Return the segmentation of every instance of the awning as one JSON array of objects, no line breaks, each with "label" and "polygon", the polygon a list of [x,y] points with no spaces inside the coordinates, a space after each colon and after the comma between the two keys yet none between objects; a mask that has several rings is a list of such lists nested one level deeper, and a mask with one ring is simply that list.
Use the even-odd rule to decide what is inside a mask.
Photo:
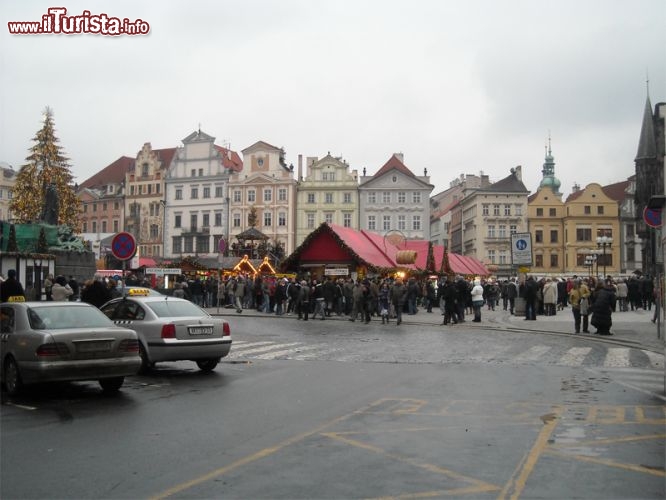
[{"label": "awning", "polygon": [[156,262],[154,259],[147,257],[140,257],[139,260],[139,267],[145,266],[146,267],[156,267]]}]

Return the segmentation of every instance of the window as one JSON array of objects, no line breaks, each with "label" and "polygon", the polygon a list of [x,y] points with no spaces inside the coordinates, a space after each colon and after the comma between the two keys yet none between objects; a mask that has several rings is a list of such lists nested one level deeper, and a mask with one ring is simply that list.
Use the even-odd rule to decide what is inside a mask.
[{"label": "window", "polygon": [[488,238],[495,238],[496,234],[495,233],[495,225],[488,225],[487,230],[488,228]]},{"label": "window", "polygon": [[96,221],[92,221],[92,232],[95,233],[97,232],[97,223]]},{"label": "window", "polygon": [[376,202],[376,192],[369,192],[368,195],[368,203],[373,204],[377,203]]},{"label": "window", "polygon": [[556,208],[549,208],[549,216],[552,217],[556,217]]},{"label": "window", "polygon": [[190,226],[190,231],[192,232],[196,232],[197,228],[197,218],[198,218],[197,214],[191,214],[190,219],[191,217]]},{"label": "window", "polygon": [[558,231],[556,230],[551,230],[550,233],[550,243],[557,243],[558,241]]},{"label": "window", "polygon": [[543,230],[539,230],[541,229],[535,231],[535,242],[538,243],[543,243]]},{"label": "window", "polygon": [[406,193],[403,191],[397,193],[397,202],[402,205],[405,203],[406,199]]},{"label": "window", "polygon": [[310,229],[314,229],[315,225],[315,214],[313,213],[308,213],[307,216],[307,228]]},{"label": "window", "polygon": [[629,262],[636,260],[635,257],[635,248],[633,247],[628,247],[626,250],[626,257]]},{"label": "window", "polygon": [[239,190],[234,190],[233,195],[233,199],[234,203],[240,203],[242,198],[241,191]]},{"label": "window", "polygon": [[149,170],[149,166],[147,163],[143,163],[145,164],[142,164],[142,169],[141,174],[143,177],[148,176]]},{"label": "window", "polygon": [[102,221],[101,224],[102,229],[101,230],[102,233],[106,233],[107,231],[107,221]]},{"label": "window", "polygon": [[119,210],[119,202],[117,201],[115,202],[114,203],[114,210]]},{"label": "window", "polygon": [[191,177],[195,177],[196,175],[196,169],[191,169]]},{"label": "window", "polygon": [[83,212],[86,213],[88,212],[88,206],[89,205],[85,204],[83,206]]},{"label": "window", "polygon": [[555,268],[558,267],[558,255],[556,254],[551,254],[550,257],[550,266],[551,268]]},{"label": "window", "polygon": [[210,225],[210,214],[206,213],[202,215],[202,226],[205,227],[209,227]]},{"label": "window", "polygon": [[216,186],[215,189],[215,196],[216,198],[220,198],[223,197],[223,187],[221,186]]},{"label": "window", "polygon": [[499,255],[499,264],[502,265],[508,264],[509,262],[506,250],[500,250]]},{"label": "window", "polygon": [[510,234],[514,234],[517,233],[517,225],[510,225]]},{"label": "window", "polygon": [[376,216],[372,215],[369,215],[368,218],[368,230],[376,230]]},{"label": "window", "polygon": [[586,215],[590,215],[591,213],[591,206],[587,205],[585,206],[584,207],[584,214]]},{"label": "window", "polygon": [[504,215],[506,216],[510,216],[511,214],[511,205],[509,204],[505,204],[504,207]]},{"label": "window", "polygon": [[335,172],[323,172],[323,180],[326,181],[335,181]]},{"label": "window", "polygon": [[191,190],[191,199],[198,199],[198,188],[196,187],[192,187]]},{"label": "window", "polygon": [[406,216],[404,215],[398,215],[397,228],[397,229],[402,231],[406,230]]},{"label": "window", "polygon": [[152,192],[152,184],[149,184],[146,186],[147,190],[147,194],[151,194]]},{"label": "window", "polygon": [[352,214],[350,213],[344,213],[343,216],[343,226],[349,228],[352,226]]},{"label": "window", "polygon": [[539,268],[543,267],[543,255],[539,254],[535,255],[535,267],[539,267]]},{"label": "window", "polygon": [[179,236],[174,236],[176,237],[172,237],[172,252],[175,253],[182,253],[182,238]]},{"label": "window", "polygon": [[332,224],[333,222],[333,213],[331,212],[325,212],[324,217],[325,222],[329,224]]},{"label": "window", "polygon": [[543,215],[543,208],[537,208],[536,211],[536,216],[538,217],[542,217]]},{"label": "window", "polygon": [[498,226],[498,234],[499,238],[506,238],[507,236],[506,229],[506,225],[503,224]]},{"label": "window", "polygon": [[488,255],[488,259],[490,262],[494,264],[496,261],[496,251],[492,249],[490,249],[487,251]]},{"label": "window", "polygon": [[268,227],[272,226],[272,213],[269,211],[264,211],[263,216],[263,225],[264,227]]},{"label": "window", "polygon": [[[635,235],[635,229],[633,224],[627,224],[626,227],[626,236],[629,238],[633,238]],[[629,260],[633,260],[635,259],[631,259]]]},{"label": "window", "polygon": [[209,236],[205,235],[207,236],[197,236],[196,238],[197,252],[200,253],[208,253],[210,250],[210,240]]},{"label": "window", "polygon": [[278,215],[278,226],[283,227],[287,226],[286,225],[286,223],[287,217],[285,212],[279,212]]},{"label": "window", "polygon": [[192,253],[194,248],[193,243],[193,236],[185,236],[183,239],[183,249],[185,253]]},{"label": "window", "polygon": [[102,206],[103,211],[106,212],[107,210],[107,202],[104,202]]},{"label": "window", "polygon": [[272,189],[268,188],[265,188],[263,192],[263,198],[264,202],[271,202],[272,200]]},{"label": "window", "polygon": [[216,212],[214,215],[214,224],[216,227],[220,227],[222,224],[222,213],[220,212]]},{"label": "window", "polygon": [[315,193],[308,193],[307,196],[307,203],[310,204],[314,204],[315,202]]},{"label": "window", "polygon": [[233,215],[233,221],[232,223],[234,228],[238,228],[241,227],[241,215],[240,213],[236,213],[234,214]]},{"label": "window", "polygon": [[156,224],[151,224],[150,227],[150,238],[153,239],[157,239],[159,236],[159,226]]},{"label": "window", "polygon": [[114,220],[113,223],[113,232],[115,233],[119,232],[119,222],[118,220]]},{"label": "window", "polygon": [[597,206],[597,215],[603,215],[604,213],[604,206],[600,205],[601,206]]},{"label": "window", "polygon": [[160,193],[160,184],[155,184],[155,193],[158,194]]},{"label": "window", "polygon": [[500,214],[500,205],[498,204],[493,204],[493,215],[495,216],[499,216]]},{"label": "window", "polygon": [[84,233],[88,232],[88,226],[87,222],[83,222],[82,227],[82,232]]},{"label": "window", "polygon": [[287,189],[285,188],[279,188],[278,191],[278,201],[284,202],[287,201]]},{"label": "window", "polygon": [[592,241],[592,229],[590,228],[577,228],[576,231],[576,241]]},{"label": "window", "polygon": [[175,215],[174,223],[174,227],[177,228],[181,228],[181,221],[182,216],[180,215]]},{"label": "window", "polygon": [[92,211],[95,212],[97,212],[97,203],[93,203],[92,207]]},{"label": "window", "polygon": [[182,194],[182,189],[176,189],[175,192],[175,199],[177,200],[181,200],[183,199]]},{"label": "window", "polygon": [[389,215],[383,215],[382,220],[383,220],[382,225],[382,229],[385,231],[387,231],[391,229],[391,216]]},{"label": "window", "polygon": [[328,204],[332,204],[333,202],[333,193],[328,192],[326,193],[325,194],[325,203]]},{"label": "window", "polygon": [[419,215],[414,215],[412,219],[412,229],[417,231],[421,230],[421,216]]},{"label": "window", "polygon": [[413,192],[412,197],[412,201],[414,204],[418,204],[421,203],[421,192]]},{"label": "window", "polygon": [[352,194],[347,192],[343,194],[343,203],[346,204],[351,204],[352,202]]},{"label": "window", "polygon": [[203,198],[205,199],[210,198],[210,187],[204,187],[203,190]]},{"label": "window", "polygon": [[256,199],[256,194],[255,190],[249,190],[247,194],[247,201],[250,203],[254,203]]},{"label": "window", "polygon": [[130,187],[130,195],[134,195],[135,193],[135,186],[133,185],[131,186]]},{"label": "window", "polygon": [[391,202],[391,193],[387,191],[383,191],[385,192],[382,192],[382,202],[385,204],[390,204]]},{"label": "window", "polygon": [[488,216],[489,214],[489,204],[483,204],[482,207],[482,216]]},{"label": "window", "polygon": [[204,171],[203,168],[200,168],[198,172],[199,174],[199,176],[203,176],[204,175]]},{"label": "window", "polygon": [[522,205],[515,205],[515,215],[518,216],[522,216]]}]

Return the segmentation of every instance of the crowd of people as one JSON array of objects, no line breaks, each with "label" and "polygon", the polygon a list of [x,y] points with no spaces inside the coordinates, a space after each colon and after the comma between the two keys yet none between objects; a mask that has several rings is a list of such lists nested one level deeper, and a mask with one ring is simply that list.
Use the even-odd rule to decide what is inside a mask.
[{"label": "crowd of people", "polygon": [[[265,314],[294,315],[300,320],[318,319],[323,320],[331,316],[348,316],[348,321],[370,323],[373,317],[388,325],[393,319],[397,325],[401,324],[403,314],[414,315],[422,308],[429,314],[435,309],[443,316],[442,325],[459,324],[471,315],[473,322],[481,322],[483,309],[494,310],[498,306],[515,315],[517,297],[525,299],[525,320],[536,320],[539,315],[552,316],[571,307],[575,333],[589,333],[589,325],[595,326],[599,335],[611,335],[612,313],[639,310],[655,310],[652,322],[657,321],[660,299],[653,279],[641,276],[615,280],[610,277],[600,280],[591,277],[551,278],[536,279],[530,275],[520,284],[515,278],[502,280],[443,276],[436,280],[425,278],[371,278],[357,279],[328,276],[321,279],[278,278],[270,276],[228,275],[219,280],[213,276],[205,279],[198,275],[190,278],[183,275],[175,277],[172,294],[189,300],[202,307],[230,307],[241,313],[246,309],[255,309]],[[55,301],[82,301],[100,307],[109,300],[120,296],[123,283],[118,279],[95,274],[93,278],[80,283],[72,277],[48,275],[44,281],[45,299]],[[6,280],[2,281],[2,302],[12,296],[22,296],[26,300],[34,300],[19,283],[14,270],[9,270]],[[150,283],[143,277],[129,273],[125,285],[150,287]]]}]

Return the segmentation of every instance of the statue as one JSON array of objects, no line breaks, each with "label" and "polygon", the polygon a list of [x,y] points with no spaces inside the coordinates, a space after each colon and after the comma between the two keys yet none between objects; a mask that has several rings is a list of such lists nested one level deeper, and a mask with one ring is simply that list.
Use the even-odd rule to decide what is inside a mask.
[{"label": "statue", "polygon": [[43,208],[40,218],[44,223],[51,225],[57,225],[58,223],[59,203],[57,189],[54,183],[47,184],[45,191],[45,196]]}]

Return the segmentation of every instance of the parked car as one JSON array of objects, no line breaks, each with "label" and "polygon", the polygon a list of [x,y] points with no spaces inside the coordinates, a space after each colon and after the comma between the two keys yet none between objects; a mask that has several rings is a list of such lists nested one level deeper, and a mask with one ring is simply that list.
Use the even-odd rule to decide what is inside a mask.
[{"label": "parked car", "polygon": [[142,371],[149,371],[157,362],[166,361],[191,360],[195,362],[202,371],[212,371],[223,357],[229,353],[232,342],[230,326],[224,318],[214,317],[188,300],[166,296],[134,295],[111,300],[101,307],[102,312],[116,324],[130,328],[136,331],[139,337]]},{"label": "parked car", "polygon": [[104,391],[116,391],[122,386],[125,376],[136,374],[141,366],[137,333],[128,328],[116,326],[93,305],[77,302],[9,302],[0,304],[0,375],[9,395],[15,395],[21,391],[24,385],[44,382],[98,380]]}]

